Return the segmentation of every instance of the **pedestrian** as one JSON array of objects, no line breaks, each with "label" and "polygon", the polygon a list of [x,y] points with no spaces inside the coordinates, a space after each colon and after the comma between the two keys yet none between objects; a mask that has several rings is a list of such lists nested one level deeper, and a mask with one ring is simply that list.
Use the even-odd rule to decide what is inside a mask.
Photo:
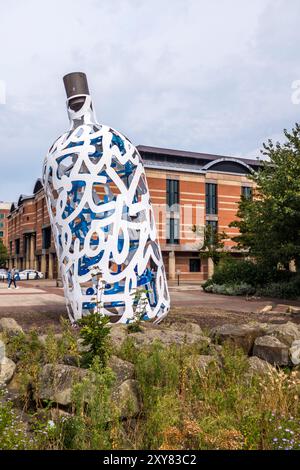
[{"label": "pedestrian", "polygon": [[16,282],[18,276],[18,272],[14,266],[9,272],[8,275],[9,284],[8,285],[8,289],[10,289],[13,282],[15,289],[18,289]]}]

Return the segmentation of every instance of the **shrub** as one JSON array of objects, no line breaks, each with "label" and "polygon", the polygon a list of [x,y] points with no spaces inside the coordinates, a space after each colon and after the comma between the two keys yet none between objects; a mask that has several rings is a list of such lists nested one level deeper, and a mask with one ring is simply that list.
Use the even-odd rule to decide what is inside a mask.
[{"label": "shrub", "polygon": [[83,340],[83,346],[85,346],[89,349],[83,353],[82,357],[83,361],[83,365],[89,366],[95,357],[98,357],[101,364],[105,367],[111,352],[110,338],[109,336],[111,327],[109,325],[109,318],[96,312],[97,313],[92,313],[78,321],[78,324],[82,327],[80,331],[80,336]]},{"label": "shrub", "polygon": [[290,282],[275,282],[268,284],[265,286],[260,288],[256,291],[257,295],[262,296],[279,298],[286,299],[297,299],[300,295],[300,275],[294,277]]},{"label": "shrub", "polygon": [[221,285],[226,284],[237,284],[246,283],[256,287],[257,286],[263,286],[271,282],[286,282],[291,281],[296,277],[295,273],[285,270],[279,270],[260,263],[255,263],[249,260],[238,260],[226,259],[216,267],[216,269],[211,279],[204,284],[204,288],[212,284],[217,284]]},{"label": "shrub", "polygon": [[203,288],[206,292],[227,295],[233,295],[237,296],[242,295],[253,295],[255,292],[255,288],[251,285],[246,283],[234,284],[224,284],[220,285],[212,283],[207,286],[203,286]]}]

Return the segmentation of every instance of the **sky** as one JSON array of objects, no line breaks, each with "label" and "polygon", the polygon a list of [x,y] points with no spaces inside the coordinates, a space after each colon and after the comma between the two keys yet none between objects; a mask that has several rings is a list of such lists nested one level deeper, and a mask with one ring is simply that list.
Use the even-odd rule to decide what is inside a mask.
[{"label": "sky", "polygon": [[41,176],[43,159],[54,140],[69,128],[62,77],[69,72],[79,71],[86,72],[98,122],[111,126],[128,136],[132,143],[248,158],[257,158],[266,139],[282,140],[283,128],[290,129],[300,118],[300,30],[299,26],[300,0],[143,0],[50,0],[46,1],[26,0],[0,0],[0,200],[17,201],[20,194],[31,194],[36,179]]}]

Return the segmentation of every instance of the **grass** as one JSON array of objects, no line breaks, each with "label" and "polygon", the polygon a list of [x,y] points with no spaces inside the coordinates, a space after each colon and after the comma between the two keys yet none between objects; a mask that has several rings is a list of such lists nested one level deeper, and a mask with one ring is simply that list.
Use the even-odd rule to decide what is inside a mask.
[{"label": "grass", "polygon": [[65,324],[63,336],[57,339],[50,330],[42,348],[34,334],[7,339],[7,353],[17,361],[18,373],[22,378],[24,389],[22,396],[23,407],[30,415],[30,427],[16,426],[16,411],[11,403],[2,396],[0,403],[0,449],[16,448],[65,449],[248,449],[300,449],[300,410],[299,405],[300,383],[299,373],[287,370],[261,377],[249,375],[247,358],[242,351],[225,346],[220,357],[211,363],[205,371],[195,366],[199,354],[207,354],[197,344],[165,347],[157,341],[148,348],[136,350],[131,334],[120,350],[119,357],[134,363],[136,379],[138,383],[141,397],[141,410],[138,415],[127,419],[119,419],[118,403],[111,399],[115,381],[112,371],[96,356],[92,362],[87,378],[74,386],[72,406],[64,413],[59,413],[53,418],[53,407],[51,403],[40,413],[41,404],[38,394],[38,372],[45,362],[61,363],[65,356],[71,354],[80,361],[75,333]]}]

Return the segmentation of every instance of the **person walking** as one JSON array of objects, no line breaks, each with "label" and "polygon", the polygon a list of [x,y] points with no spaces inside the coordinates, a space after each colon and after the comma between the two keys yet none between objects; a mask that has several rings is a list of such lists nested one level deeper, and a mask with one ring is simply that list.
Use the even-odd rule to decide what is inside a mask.
[{"label": "person walking", "polygon": [[10,289],[13,282],[15,289],[18,289],[18,287],[16,283],[17,277],[17,271],[15,267],[14,267],[9,271],[8,276],[9,283],[8,285],[8,289]]}]

